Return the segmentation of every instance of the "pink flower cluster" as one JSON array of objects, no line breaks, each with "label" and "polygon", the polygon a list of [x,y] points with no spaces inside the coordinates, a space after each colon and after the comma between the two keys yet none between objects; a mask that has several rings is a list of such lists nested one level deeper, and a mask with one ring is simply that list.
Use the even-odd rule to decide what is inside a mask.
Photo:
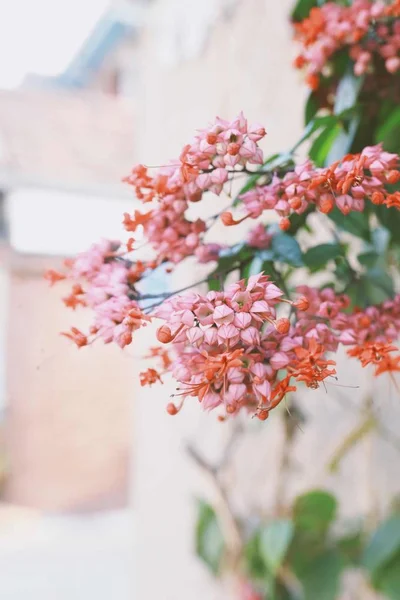
[{"label": "pink flower cluster", "polygon": [[296,57],[295,64],[297,68],[307,67],[307,81],[312,89],[317,89],[319,85],[319,74],[324,73],[324,68],[335,53],[345,47],[349,48],[351,57],[355,62],[354,69],[355,75],[360,75],[374,68],[374,58],[378,56],[383,59],[386,70],[392,74],[400,70],[400,20],[391,21],[391,17],[398,16],[398,0],[389,5],[381,0],[374,1],[368,0],[354,0],[350,6],[343,6],[330,1],[319,7],[313,8],[307,18],[300,22],[294,24],[295,30],[295,37],[303,46],[302,52]]},{"label": "pink flower cluster", "polygon": [[146,203],[151,202],[154,207],[148,212],[143,214],[138,211],[132,216],[125,214],[124,223],[127,231],[134,231],[139,225],[143,226],[145,235],[157,253],[160,261],[166,260],[177,263],[194,252],[204,263],[210,255],[210,260],[215,259],[215,249],[201,250],[202,236],[206,228],[204,221],[199,219],[193,222],[187,218],[186,213],[189,203],[200,201],[204,192],[208,191],[220,195],[232,172],[245,169],[250,165],[258,165],[263,163],[263,154],[257,143],[265,136],[265,130],[260,125],[249,126],[242,113],[231,122],[217,118],[214,124],[198,133],[192,142],[184,147],[178,160],[165,167],[160,168],[154,175],[150,175],[148,169],[142,165],[136,166],[124,181],[133,186],[136,197]]},{"label": "pink flower cluster", "polygon": [[350,298],[344,294],[337,295],[330,287],[320,290],[306,286],[299,286],[296,291],[307,299],[308,307],[304,310],[297,313],[298,319],[295,325],[295,332],[308,338],[313,337],[329,351],[335,352],[340,344],[347,346],[360,346],[371,342],[376,343],[389,344],[400,337],[400,294],[378,305],[370,306],[362,310],[357,308],[350,312],[346,311],[350,305]]},{"label": "pink flower cluster", "polygon": [[[388,207],[395,207],[400,210],[400,193],[387,191],[386,186],[400,181],[399,156],[383,151],[381,145],[366,147],[360,154],[347,156],[326,168],[317,168],[309,160],[281,178],[274,175],[270,184],[256,187],[240,197],[248,217],[256,219],[266,210],[274,210],[281,218],[281,229],[286,229],[290,224],[287,218],[292,213],[302,214],[309,206],[313,205],[323,213],[330,213],[336,205],[345,216],[352,211],[363,211],[365,200],[368,199],[375,204],[384,204]],[[230,220],[224,220],[225,224],[234,224],[243,220],[243,218],[236,221],[231,216]]]},{"label": "pink flower cluster", "polygon": [[86,345],[93,339],[100,336],[105,343],[115,342],[122,348],[132,342],[132,333],[144,325],[151,319],[141,311],[137,301],[131,298],[131,281],[135,281],[138,276],[145,268],[142,264],[133,264],[123,259],[119,259],[118,252],[121,246],[119,242],[104,240],[98,244],[93,245],[88,251],[80,254],[72,261],[67,261],[68,275],[62,275],[52,272],[48,273],[48,278],[53,282],[63,279],[72,279],[74,283],[71,294],[64,299],[64,303],[74,309],[79,305],[91,308],[94,314],[94,319],[88,335],[84,334],[75,327],[63,335],[73,340],[80,347]]},{"label": "pink flower cluster", "polygon": [[[166,322],[158,329],[157,336],[160,342],[173,344],[175,355],[169,369],[179,384],[175,396],[183,399],[178,406],[171,403],[168,407],[169,414],[177,414],[187,396],[197,397],[206,411],[222,406],[227,414],[234,414],[243,408],[254,411],[263,420],[288,392],[297,389],[291,383],[292,379],[305,382],[307,386],[316,389],[324,379],[335,376],[334,362],[325,359],[324,352],[336,352],[340,344],[349,347],[349,354],[360,359],[364,367],[368,363],[380,364],[377,374],[400,370],[400,355],[394,358],[387,355],[398,350],[390,345],[392,339],[397,339],[400,333],[400,295],[377,306],[348,313],[350,298],[343,294],[337,294],[330,287],[320,290],[306,286],[298,287],[297,293],[302,294],[297,302],[292,303],[283,298],[283,292],[264,275],[260,274],[229,286],[225,292],[210,292],[205,296],[194,294],[174,297],[164,303],[155,315]],[[276,319],[276,306],[280,303],[290,303],[296,310],[296,318],[291,322],[286,318]],[[360,355],[361,349],[368,347],[368,356]]]},{"label": "pink flower cluster", "polygon": [[[318,382],[334,374],[334,370],[326,368],[333,362],[322,360],[323,349],[319,347],[309,348],[310,344],[292,328],[288,318],[276,318],[276,305],[283,302],[292,303],[283,299],[283,292],[264,275],[260,274],[231,285],[223,292],[210,292],[205,296],[194,294],[173,297],[165,302],[156,312],[156,316],[166,321],[158,330],[157,335],[159,342],[173,344],[176,356],[171,368],[174,378],[180,383],[176,396],[181,397],[193,396],[198,398],[204,409],[212,409],[221,405],[229,415],[235,413],[244,407],[255,410],[261,418],[267,418],[269,410],[282,400],[287,391],[295,389],[290,383],[290,378],[306,381],[310,387],[318,387]],[[310,352],[316,352],[315,364],[319,365],[318,371],[308,362]],[[308,304],[304,298],[293,306],[306,308]],[[287,375],[279,381],[277,372],[284,369]],[[181,407],[171,410],[172,415]],[[297,353],[300,348],[306,355]]]}]

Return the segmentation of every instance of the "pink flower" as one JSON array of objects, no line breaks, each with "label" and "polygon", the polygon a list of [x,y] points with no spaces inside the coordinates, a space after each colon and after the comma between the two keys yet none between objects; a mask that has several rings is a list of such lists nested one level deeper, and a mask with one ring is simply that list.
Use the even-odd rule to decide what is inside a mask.
[{"label": "pink flower", "polygon": [[232,323],[234,319],[234,311],[226,305],[224,304],[216,307],[213,313],[213,319],[216,324],[220,325]]}]

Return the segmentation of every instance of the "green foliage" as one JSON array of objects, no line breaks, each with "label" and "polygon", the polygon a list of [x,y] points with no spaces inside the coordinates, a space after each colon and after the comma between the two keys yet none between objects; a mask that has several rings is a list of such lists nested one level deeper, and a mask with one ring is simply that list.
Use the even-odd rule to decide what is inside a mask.
[{"label": "green foliage", "polygon": [[375,142],[382,142],[385,149],[390,152],[399,152],[400,142],[400,106],[396,106],[389,114],[385,115],[385,118],[378,127],[375,133]]},{"label": "green foliage", "polygon": [[335,497],[331,494],[320,490],[316,490],[298,497],[294,505],[294,519],[297,529],[306,530],[318,533],[325,533],[336,516],[337,504]]},{"label": "green foliage", "polygon": [[314,163],[320,167],[326,166],[327,160],[333,144],[341,133],[342,129],[339,123],[335,122],[325,128],[314,141],[309,151],[309,156]]},{"label": "green foliage", "polygon": [[296,239],[289,234],[279,231],[273,235],[271,246],[274,256],[275,261],[286,263],[295,267],[299,267],[303,265],[302,253],[299,245]]},{"label": "green foliage", "polygon": [[303,254],[303,260],[306,266],[312,271],[316,271],[325,266],[328,262],[337,258],[338,257],[343,255],[344,250],[341,244],[335,243],[328,244],[328,243],[312,247]]},{"label": "green foliage", "polygon": [[199,501],[198,506],[198,513],[196,527],[196,550],[197,554],[207,566],[214,575],[218,574],[220,567],[225,545],[221,531],[213,508],[207,502]]},{"label": "green foliage", "polygon": [[308,124],[316,115],[319,109],[318,98],[316,93],[312,91],[309,94],[306,104],[305,109],[305,125],[309,125]]},{"label": "green foliage", "polygon": [[367,242],[371,240],[371,235],[368,211],[360,212],[352,212],[345,216],[336,207],[328,216],[338,227],[339,229],[350,233],[362,239]]},{"label": "green foliage", "polygon": [[314,7],[319,5],[321,3],[317,0],[298,0],[292,12],[292,19],[295,21],[301,21],[309,15],[310,10]]},{"label": "green foliage", "polygon": [[294,534],[294,524],[289,520],[285,519],[281,519],[272,522],[264,527],[260,533],[260,549],[262,557],[271,574],[275,575],[282,564]]},{"label": "green foliage", "polygon": [[[350,523],[337,528],[337,499],[330,493],[323,490],[314,490],[298,497],[293,504],[290,514],[285,518],[278,518],[259,525],[249,536],[245,543],[242,558],[242,567],[246,576],[260,588],[265,590],[277,600],[338,600],[342,575],[346,569],[355,566],[364,570],[369,577],[372,587],[390,600],[397,600],[400,587],[400,514],[395,512],[379,525],[373,535],[368,535],[361,521],[356,528]],[[214,574],[220,574],[224,543],[214,511],[207,503],[200,502],[196,532],[196,548],[200,557]],[[349,531],[344,535],[333,535],[335,529]],[[298,583],[293,587],[294,579]]]},{"label": "green foliage", "polygon": [[308,566],[305,570],[297,574],[303,586],[304,600],[334,600],[338,598],[340,580],[344,567],[344,561],[338,551],[334,550],[326,550],[313,561]]},{"label": "green foliage", "polygon": [[384,522],[373,535],[366,548],[362,558],[362,565],[373,575],[377,572],[400,551],[400,516],[393,516]]}]

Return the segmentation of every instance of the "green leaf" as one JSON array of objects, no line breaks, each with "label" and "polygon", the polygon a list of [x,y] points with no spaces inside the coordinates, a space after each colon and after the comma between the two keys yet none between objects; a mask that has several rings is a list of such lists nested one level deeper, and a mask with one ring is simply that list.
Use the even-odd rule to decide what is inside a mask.
[{"label": "green leaf", "polygon": [[385,120],[377,129],[375,133],[375,142],[382,142],[385,150],[391,152],[399,152],[400,148],[400,106],[397,106],[385,119]]},{"label": "green leaf", "polygon": [[334,496],[327,492],[320,490],[317,490],[298,497],[295,502],[294,509],[294,521],[297,528],[304,530],[309,530],[317,532],[322,532],[326,531],[335,517],[337,508],[337,502]]},{"label": "green leaf", "polygon": [[292,154],[307,140],[316,132],[320,129],[324,128],[325,129],[331,126],[337,125],[338,120],[336,116],[332,115],[327,115],[329,116],[317,117],[311,120],[306,126],[300,139],[291,150],[289,154]]},{"label": "green leaf", "polygon": [[292,19],[295,21],[301,21],[309,15],[310,11],[313,7],[318,6],[318,0],[298,0],[292,12]]},{"label": "green leaf", "polygon": [[249,276],[255,275],[261,272],[262,270],[263,262],[264,262],[260,254],[257,254],[253,259],[250,264],[249,267],[248,275],[245,277],[251,277]]},{"label": "green leaf", "polygon": [[203,501],[199,501],[198,506],[198,516],[196,526],[196,551],[198,555],[208,567],[214,575],[218,574],[224,550],[224,540],[214,510],[210,505]]},{"label": "green leaf", "polygon": [[343,559],[337,551],[333,550],[329,550],[318,556],[316,560],[312,561],[306,570],[297,574],[303,586],[304,600],[337,600],[340,588],[340,577],[345,565]]},{"label": "green leaf", "polygon": [[357,258],[360,264],[369,268],[374,266],[380,257],[377,253],[373,251],[368,251],[370,252],[365,252],[358,255]]},{"label": "green leaf", "polygon": [[314,271],[319,269],[324,266],[327,262],[336,258],[339,256],[343,255],[343,249],[341,245],[336,243],[330,244],[321,244],[317,246],[313,247],[306,251],[303,255],[303,260],[306,266],[310,269]]},{"label": "green leaf", "polygon": [[309,151],[309,156],[317,166],[322,167],[326,164],[328,155],[335,140],[340,133],[343,132],[343,128],[337,122],[324,129],[314,141]]},{"label": "green leaf", "polygon": [[375,532],[366,548],[362,558],[362,564],[369,572],[373,574],[393,558],[396,553],[400,551],[400,516],[393,516],[385,521]]},{"label": "green leaf", "polygon": [[279,568],[282,564],[284,560],[294,533],[294,527],[292,521],[283,519],[272,522],[263,528],[260,534],[260,551],[265,563],[272,574],[276,574]]},{"label": "green leaf", "polygon": [[360,120],[358,116],[352,119],[348,125],[347,129],[341,129],[333,141],[330,149],[326,158],[326,163],[330,164],[340,159],[345,155],[348,154],[352,146],[359,124]]},{"label": "green leaf", "polygon": [[400,552],[380,571],[378,576],[374,578],[374,584],[376,588],[391,600],[399,600],[400,582]]},{"label": "green leaf", "polygon": [[305,125],[309,125],[308,124],[315,116],[319,109],[319,104],[318,102],[316,93],[312,90],[309,94],[306,104],[305,109]]},{"label": "green leaf", "polygon": [[342,537],[337,541],[337,545],[338,549],[349,565],[358,566],[359,564],[364,547],[364,536],[363,531],[359,530],[348,534]]},{"label": "green leaf", "polygon": [[348,232],[369,242],[371,238],[368,214],[365,212],[352,212],[345,216],[336,207],[328,216],[339,228]]},{"label": "green leaf", "polygon": [[260,548],[260,530],[257,530],[248,541],[244,549],[244,555],[247,571],[253,579],[267,579],[269,572],[262,558]]},{"label": "green leaf", "polygon": [[372,210],[377,216],[379,220],[386,229],[391,233],[392,237],[392,242],[399,244],[400,242],[400,238],[399,234],[400,230],[400,212],[395,208],[388,208],[385,206],[372,206]]},{"label": "green leaf", "polygon": [[368,283],[378,288],[388,297],[394,296],[394,287],[392,279],[384,269],[375,266],[369,270],[365,276]]},{"label": "green leaf", "polygon": [[271,248],[277,261],[289,264],[296,267],[299,267],[303,265],[302,254],[300,247],[296,239],[289,235],[283,232],[278,232],[273,235],[271,243]]},{"label": "green leaf", "polygon": [[364,78],[355,76],[352,66],[350,64],[346,72],[339,82],[336,92],[334,107],[334,113],[338,115],[351,108],[355,105],[361,88],[363,84]]},{"label": "green leaf", "polygon": [[208,290],[211,291],[220,291],[221,289],[221,283],[219,279],[217,278],[212,278],[207,281],[208,286]]}]

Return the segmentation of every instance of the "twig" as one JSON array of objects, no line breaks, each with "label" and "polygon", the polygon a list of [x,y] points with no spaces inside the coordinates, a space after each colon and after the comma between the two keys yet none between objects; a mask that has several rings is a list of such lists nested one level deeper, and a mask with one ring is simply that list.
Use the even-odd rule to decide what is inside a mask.
[{"label": "twig", "polygon": [[215,509],[228,550],[227,559],[232,569],[236,567],[241,557],[243,546],[242,536],[239,525],[232,510],[227,493],[220,476],[222,468],[227,465],[229,459],[232,455],[232,448],[237,442],[242,430],[242,426],[233,430],[231,437],[226,446],[223,455],[217,465],[211,465],[190,443],[186,447],[187,452],[190,457],[202,470],[207,476],[211,482],[217,495]]}]

